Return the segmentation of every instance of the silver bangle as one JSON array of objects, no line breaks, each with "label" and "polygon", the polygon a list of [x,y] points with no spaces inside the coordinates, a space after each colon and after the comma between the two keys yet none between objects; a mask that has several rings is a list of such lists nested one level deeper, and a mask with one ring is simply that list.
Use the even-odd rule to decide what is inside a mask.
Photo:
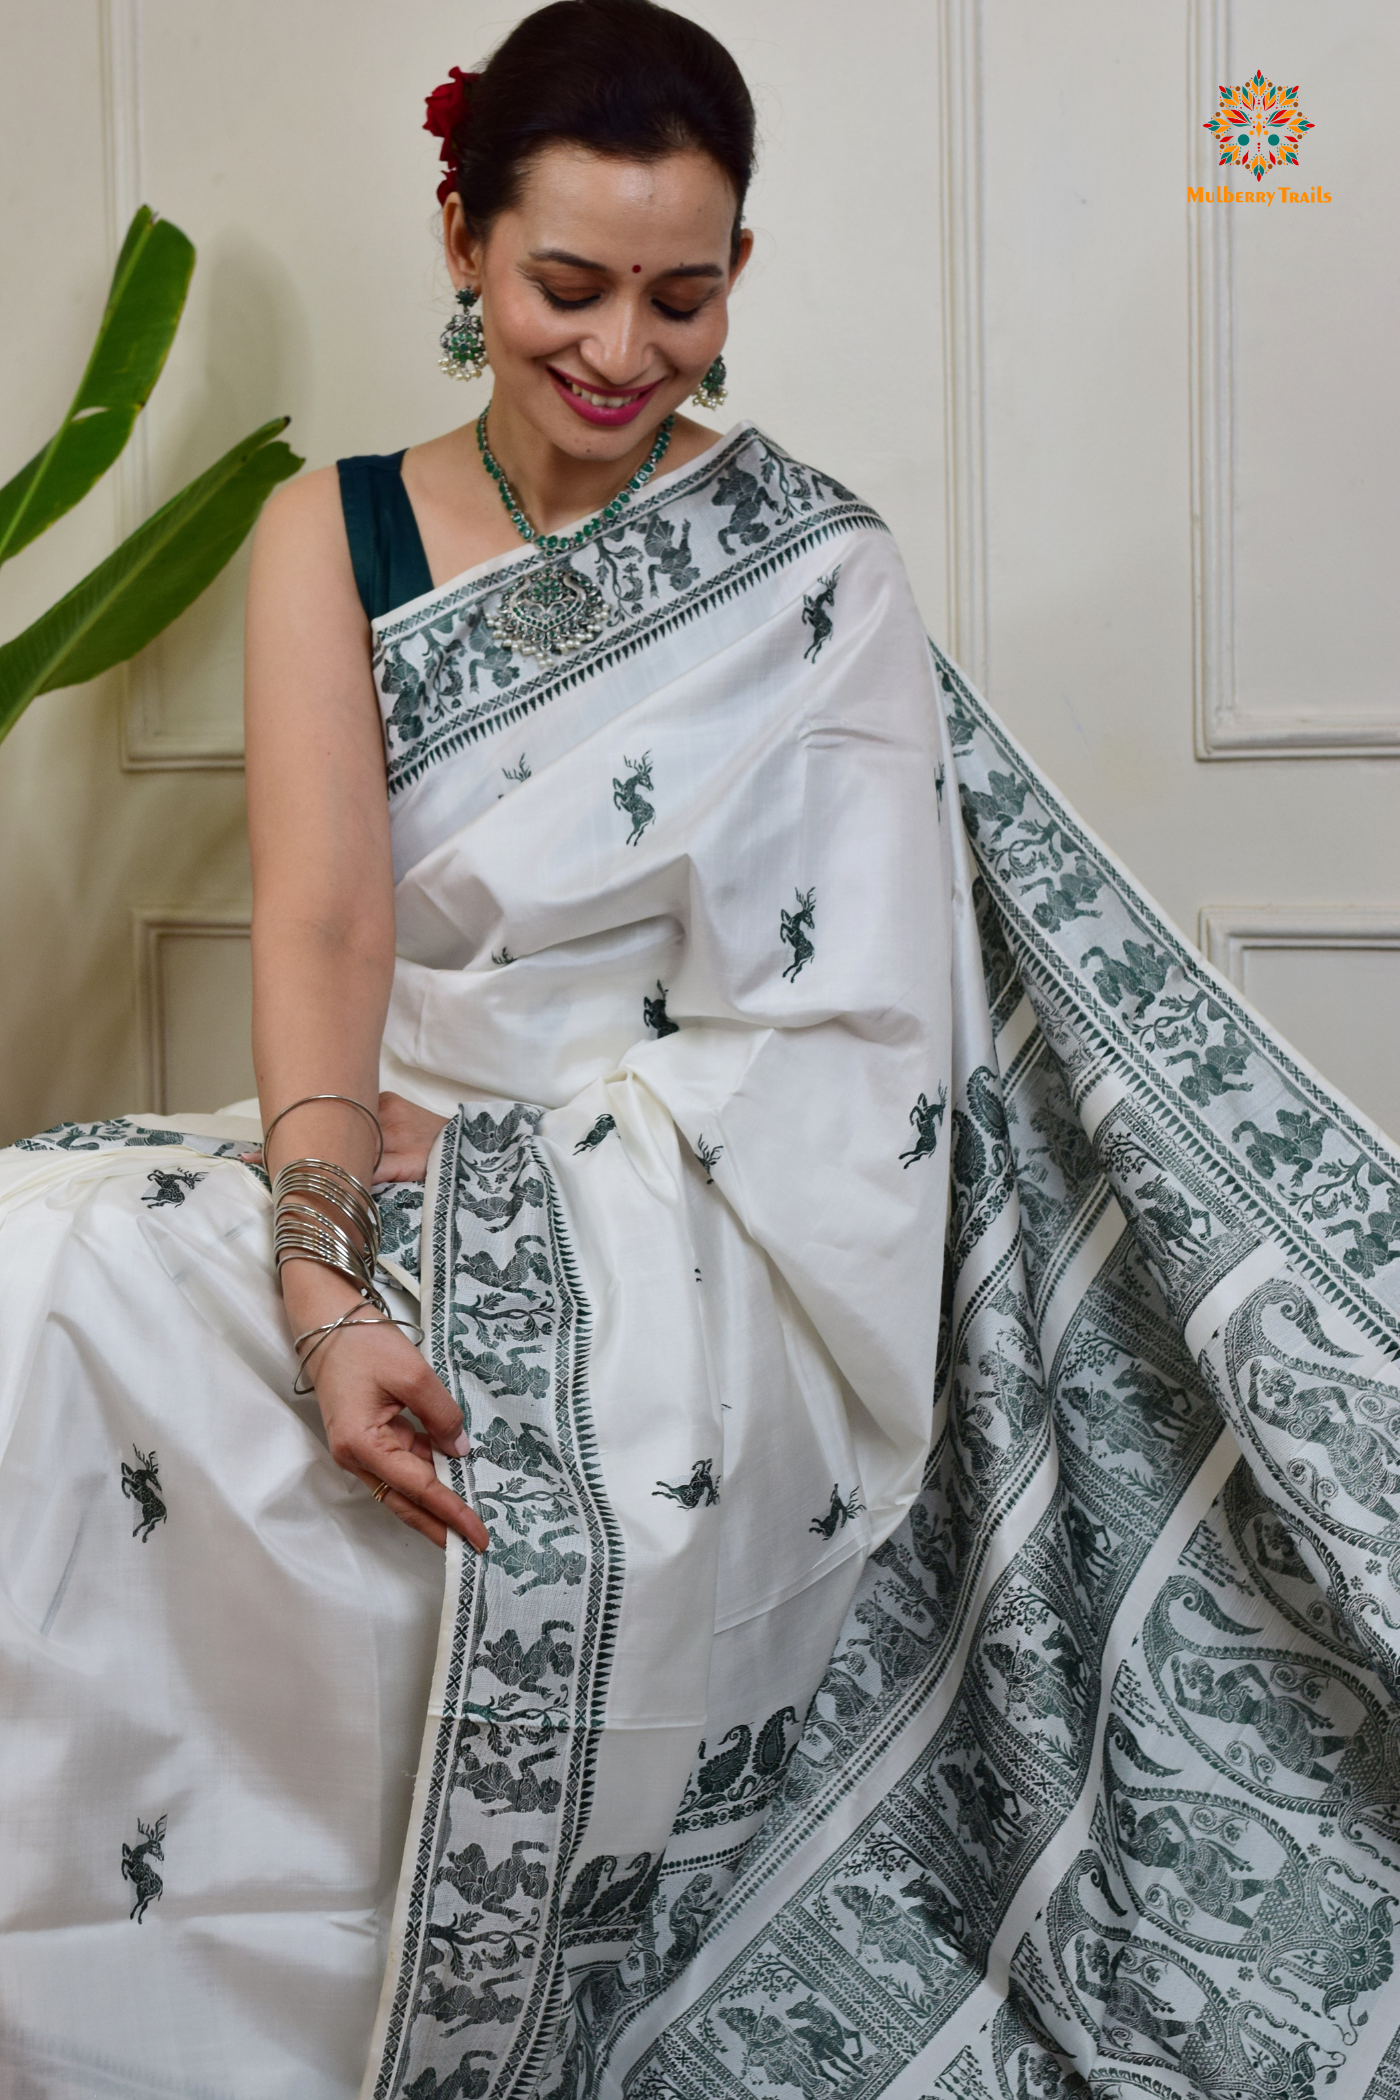
[{"label": "silver bangle", "polygon": [[299,1107],[320,1102],[341,1102],[354,1108],[371,1122],[376,1132],[378,1143],[378,1151],[371,1174],[377,1169],[384,1156],[384,1137],[382,1127],[375,1112],[353,1097],[337,1093],[325,1093],[299,1098],[278,1112],[264,1130],[262,1141],[265,1160],[267,1146],[273,1132],[282,1119]]},{"label": "silver bangle", "polygon": [[337,1226],[326,1220],[318,1212],[290,1213],[284,1210],[275,1220],[273,1242],[274,1259],[278,1271],[287,1260],[306,1259],[316,1261],[344,1275],[365,1297],[378,1299],[374,1283],[375,1268],[365,1249],[357,1245]]},{"label": "silver bangle", "polygon": [[383,1302],[373,1280],[373,1275],[346,1241],[291,1231],[280,1235],[274,1250],[278,1271],[289,1261],[308,1260],[339,1274],[352,1284],[365,1301],[383,1309]]},{"label": "silver bangle", "polygon": [[[307,1364],[332,1334],[352,1326],[392,1324],[406,1331],[413,1330],[415,1345],[422,1342],[424,1330],[416,1323],[390,1315],[385,1306],[376,1312],[373,1307],[363,1303],[352,1307],[336,1320],[308,1330],[294,1337],[293,1346],[298,1355],[300,1367],[293,1388],[294,1394],[305,1397],[315,1391],[314,1382],[302,1383]],[[302,1357],[301,1344],[313,1339],[313,1346]],[[367,1311],[372,1315],[364,1318]]]},{"label": "silver bangle", "polygon": [[381,1233],[380,1213],[370,1190],[354,1174],[337,1163],[314,1158],[289,1161],[274,1178],[273,1254],[278,1272],[288,1260],[312,1260],[347,1278],[365,1301],[387,1316],[387,1309],[374,1284]]},{"label": "silver bangle", "polygon": [[[372,1196],[350,1172],[315,1159],[290,1162],[277,1175],[272,1189],[276,1217],[290,1210],[302,1215],[310,1214],[305,1203],[297,1204],[296,1198],[316,1198],[360,1237],[372,1261],[377,1256],[382,1230],[379,1209]],[[315,1210],[317,1217],[327,1213]]]}]

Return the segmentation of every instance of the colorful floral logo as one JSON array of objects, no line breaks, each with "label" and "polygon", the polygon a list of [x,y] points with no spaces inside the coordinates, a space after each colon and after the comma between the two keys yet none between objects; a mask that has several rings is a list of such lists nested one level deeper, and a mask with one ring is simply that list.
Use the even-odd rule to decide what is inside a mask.
[{"label": "colorful floral logo", "polygon": [[1257,71],[1253,79],[1238,86],[1220,86],[1221,108],[1203,127],[1212,132],[1221,146],[1220,166],[1232,165],[1249,170],[1261,184],[1266,170],[1285,163],[1296,165],[1303,134],[1316,127],[1300,113],[1297,87],[1279,87]]}]

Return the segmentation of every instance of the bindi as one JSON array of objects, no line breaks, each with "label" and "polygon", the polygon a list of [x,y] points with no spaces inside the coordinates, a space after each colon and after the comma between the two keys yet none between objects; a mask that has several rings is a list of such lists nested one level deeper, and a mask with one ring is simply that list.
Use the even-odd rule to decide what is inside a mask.
[{"label": "bindi", "polygon": [[634,264],[632,267],[633,274],[640,274],[642,266]]}]

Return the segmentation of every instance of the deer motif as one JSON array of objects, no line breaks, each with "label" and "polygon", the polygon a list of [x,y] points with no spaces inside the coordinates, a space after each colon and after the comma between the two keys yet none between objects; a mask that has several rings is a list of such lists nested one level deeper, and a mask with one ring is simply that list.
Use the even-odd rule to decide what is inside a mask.
[{"label": "deer motif", "polygon": [[946,1109],[947,1099],[946,1089],[940,1086],[937,1100],[931,1103],[926,1094],[921,1093],[909,1116],[909,1121],[916,1134],[914,1146],[898,1155],[905,1170],[918,1160],[932,1156],[936,1149],[940,1126]]},{"label": "deer motif", "polygon": [[654,1498],[659,1496],[668,1498],[688,1509],[718,1505],[720,1501],[720,1482],[713,1477],[713,1459],[703,1458],[694,1462],[690,1479],[679,1485],[658,1481],[652,1492]]},{"label": "deer motif", "polygon": [[724,1145],[708,1145],[702,1134],[698,1134],[695,1148],[697,1157],[706,1174],[707,1185],[711,1185],[713,1180],[713,1170],[725,1150]]},{"label": "deer motif", "polygon": [[841,1496],[838,1484],[833,1484],[831,1500],[828,1510],[824,1514],[813,1519],[809,1525],[809,1531],[829,1539],[864,1509],[864,1505],[854,1487],[847,1499]]},{"label": "deer motif", "polygon": [[186,1200],[186,1196],[206,1178],[205,1173],[181,1169],[169,1171],[154,1168],[146,1177],[153,1186],[151,1192],[142,1195],[142,1202],[152,1208],[181,1205]]},{"label": "deer motif", "polygon": [[136,1898],[129,1916],[141,1923],[149,1904],[160,1899],[163,1889],[163,1880],[150,1863],[150,1859],[163,1860],[162,1842],[168,1819],[164,1815],[151,1827],[138,1820],[138,1831],[141,1841],[135,1847],[122,1843],[122,1875],[132,1883]]},{"label": "deer motif", "polygon": [[656,997],[643,996],[643,1025],[654,1032],[659,1039],[678,1031],[678,1026],[669,1016],[667,1010],[667,991],[658,978],[656,986]]},{"label": "deer motif", "polygon": [[782,971],[782,976],[793,981],[814,954],[814,946],[808,936],[814,929],[814,888],[806,892],[796,891],[797,911],[780,910],[780,940],[793,949],[793,961]]},{"label": "deer motif", "polygon": [[654,806],[644,799],[641,790],[654,791],[651,769],[651,757],[648,751],[636,762],[624,755],[624,766],[629,769],[626,779],[613,779],[613,798],[615,805],[631,818],[632,828],[627,841],[629,845],[637,842],[654,818]]},{"label": "deer motif", "polygon": [[595,1150],[616,1127],[615,1120],[610,1114],[605,1113],[600,1115],[587,1133],[573,1146],[576,1155]]},{"label": "deer motif", "polygon": [[814,661],[833,632],[833,621],[831,615],[840,570],[839,566],[819,581],[818,590],[803,598],[802,623],[812,629],[812,638],[804,652],[804,660]]},{"label": "deer motif", "polygon": [[156,1453],[142,1454],[137,1447],[132,1446],[139,1465],[135,1467],[122,1462],[122,1491],[124,1496],[137,1502],[140,1512],[132,1535],[146,1542],[156,1526],[167,1519],[167,1509],[161,1495]]}]

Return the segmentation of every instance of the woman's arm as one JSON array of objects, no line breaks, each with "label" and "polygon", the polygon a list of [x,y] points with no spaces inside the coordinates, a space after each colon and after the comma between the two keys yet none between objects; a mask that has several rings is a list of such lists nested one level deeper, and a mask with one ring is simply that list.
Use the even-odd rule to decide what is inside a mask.
[{"label": "woman's arm", "polygon": [[[266,507],[256,533],[248,598],[246,665],[247,787],[253,882],[254,1059],[265,1123],[301,1097],[339,1092],[373,1108],[378,1099],[379,1052],[394,963],[393,881],[382,737],[369,663],[369,629],[356,592],[333,469],[285,487]],[[386,1508],[442,1545],[449,1526],[482,1551],[487,1538],[478,1518],[435,1477],[430,1443],[447,1452],[463,1445],[461,1413],[401,1330],[377,1324],[330,1336],[310,1363],[333,1457],[367,1484],[391,1483]],[[267,1164],[272,1174],[288,1160],[312,1156],[337,1162],[368,1184],[378,1148],[369,1121],[344,1104],[316,1103],[289,1113],[272,1136]],[[334,1320],[359,1301],[353,1285],[314,1261],[292,1261],[283,1270],[283,1293],[294,1333]],[[407,1406],[429,1435],[418,1435],[402,1415]]]}]

